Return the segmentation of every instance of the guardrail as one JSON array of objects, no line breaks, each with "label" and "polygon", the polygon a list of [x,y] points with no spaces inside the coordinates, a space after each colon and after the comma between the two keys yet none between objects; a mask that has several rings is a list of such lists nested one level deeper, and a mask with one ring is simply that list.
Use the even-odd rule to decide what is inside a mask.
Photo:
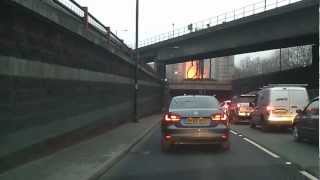
[{"label": "guardrail", "polygon": [[130,48],[110,30],[110,27],[107,27],[103,24],[96,18],[90,13],[88,12],[88,8],[82,6],[75,1],[73,0],[52,0],[53,2],[65,10],[82,20],[85,25],[85,26],[88,30],[89,28],[95,31],[100,34],[106,38],[108,43],[109,43],[114,47],[125,52],[126,54],[131,56],[132,54],[132,49]]},{"label": "guardrail", "polygon": [[[112,32],[111,33],[110,27],[107,27],[103,24],[89,12],[87,7],[84,7],[79,4],[74,0],[52,0],[52,3],[53,2],[57,5],[81,20],[85,24],[85,28],[89,29],[89,28],[97,32],[106,38],[108,43],[120,50],[121,50],[126,54],[131,57],[133,57],[134,50],[128,46]],[[143,63],[139,63],[139,66],[144,70],[154,74],[156,72],[148,65]]]},{"label": "guardrail", "polygon": [[249,16],[253,15],[273,9],[295,3],[303,0],[265,0],[249,5],[245,6],[241,8],[218,15],[198,22],[190,24],[187,26],[180,28],[174,29],[171,31],[151,37],[139,42],[139,47],[141,47],[153,44],[170,39],[185,35],[194,32],[205,29],[225,23],[229,22]]}]

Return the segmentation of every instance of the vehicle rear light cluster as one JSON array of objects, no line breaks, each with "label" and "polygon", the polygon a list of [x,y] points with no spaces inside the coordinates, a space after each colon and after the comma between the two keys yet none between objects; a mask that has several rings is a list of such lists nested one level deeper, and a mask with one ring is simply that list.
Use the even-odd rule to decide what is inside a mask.
[{"label": "vehicle rear light cluster", "polygon": [[166,125],[170,124],[174,124],[180,121],[181,117],[181,116],[178,115],[173,113],[166,113],[164,116],[162,123],[162,124],[166,124]]},{"label": "vehicle rear light cluster", "polygon": [[168,134],[167,134],[164,136],[165,140],[168,140],[172,138],[172,136]]},{"label": "vehicle rear light cluster", "polygon": [[181,117],[178,115],[171,113],[166,113],[164,119],[165,122],[176,122],[180,121]]},{"label": "vehicle rear light cluster", "polygon": [[211,117],[212,120],[215,121],[225,121],[227,119],[225,115],[222,113],[215,113],[217,114],[213,114]]},{"label": "vehicle rear light cluster", "polygon": [[220,137],[223,139],[228,139],[229,137],[230,136],[226,133],[227,134],[224,134]]},{"label": "vehicle rear light cluster", "polygon": [[270,112],[271,111],[275,109],[271,106],[267,106],[266,109],[266,110]]}]

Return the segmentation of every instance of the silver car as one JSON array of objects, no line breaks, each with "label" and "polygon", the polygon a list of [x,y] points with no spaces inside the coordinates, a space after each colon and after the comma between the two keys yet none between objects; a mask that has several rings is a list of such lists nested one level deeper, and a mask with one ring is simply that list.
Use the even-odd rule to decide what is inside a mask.
[{"label": "silver car", "polygon": [[227,150],[230,148],[229,137],[229,126],[226,115],[224,114],[222,109],[220,109],[218,100],[213,96],[191,95],[186,96],[177,96],[173,98],[171,102],[168,110],[163,117],[161,121],[161,131],[162,129],[161,146],[163,151],[169,151],[173,145],[186,144],[222,144],[223,149]]}]

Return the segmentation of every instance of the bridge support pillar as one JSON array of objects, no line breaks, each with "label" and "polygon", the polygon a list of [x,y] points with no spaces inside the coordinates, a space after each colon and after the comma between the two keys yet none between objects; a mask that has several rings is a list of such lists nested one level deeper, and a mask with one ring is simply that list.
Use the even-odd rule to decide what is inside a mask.
[{"label": "bridge support pillar", "polygon": [[156,71],[159,75],[161,79],[165,79],[166,77],[166,65],[163,63],[156,62],[155,65],[155,69]]},{"label": "bridge support pillar", "polygon": [[313,72],[314,72],[316,77],[315,77],[317,81],[319,78],[319,43],[315,44],[312,47],[312,62]]}]

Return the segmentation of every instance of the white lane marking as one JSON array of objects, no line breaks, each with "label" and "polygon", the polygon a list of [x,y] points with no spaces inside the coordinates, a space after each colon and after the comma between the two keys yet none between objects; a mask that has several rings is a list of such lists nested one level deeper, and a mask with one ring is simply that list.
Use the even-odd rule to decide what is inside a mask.
[{"label": "white lane marking", "polygon": [[242,135],[240,134],[237,136],[242,137]]},{"label": "white lane marking", "polygon": [[308,179],[313,180],[317,180],[319,179],[309,173],[303,170],[301,171],[300,172],[300,173],[308,178]]},{"label": "white lane marking", "polygon": [[239,134],[238,133],[232,130],[230,132],[235,135]]},{"label": "white lane marking", "polygon": [[289,165],[293,164],[292,163],[288,161],[284,164]]},{"label": "white lane marking", "polygon": [[261,150],[265,152],[271,156],[275,158],[279,158],[281,157],[276,154],[266,149],[258,144],[247,138],[243,138],[244,140],[250,143],[255,146]]}]

